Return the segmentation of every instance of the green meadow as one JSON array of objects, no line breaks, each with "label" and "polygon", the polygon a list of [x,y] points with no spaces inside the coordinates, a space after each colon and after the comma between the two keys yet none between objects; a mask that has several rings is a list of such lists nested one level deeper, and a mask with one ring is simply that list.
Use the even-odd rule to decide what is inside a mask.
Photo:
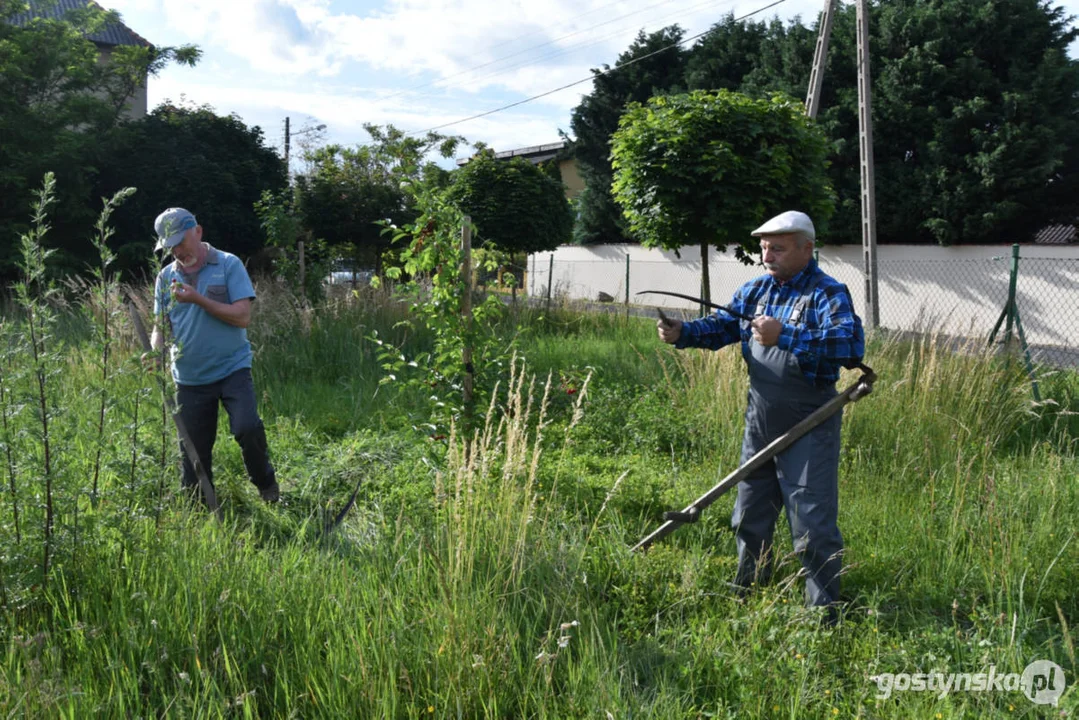
[{"label": "green meadow", "polygon": [[[373,332],[411,354],[431,346],[424,332],[400,326],[408,306],[386,292],[343,292],[310,309],[265,280],[249,335],[256,349],[255,380],[285,501],[261,504],[222,416],[214,467],[224,522],[178,495],[178,448],[162,403],[160,374],[143,369],[127,313],[114,296],[71,293],[51,301],[52,322],[31,338],[32,317],[11,303],[4,314],[0,368],[0,592],[0,711],[6,717],[557,718],[932,718],[1073,716],[1079,706],[1077,643],[1079,373],[1041,367],[1039,404],[1021,363],[977,351],[953,352],[934,341],[871,336],[866,361],[880,375],[873,392],[844,411],[840,526],[846,542],[843,620],[833,628],[802,606],[802,584],[784,520],[778,528],[780,567],[776,582],[741,598],[728,591],[736,550],[729,524],[733,493],[643,554],[628,549],[659,524],[663,510],[682,508],[737,466],[747,380],[738,350],[677,352],[658,343],[652,319],[514,306],[497,323],[508,361],[476,432],[433,431],[424,386],[387,378]],[[1013,684],[989,692],[884,690],[877,677],[905,673],[994,673],[1013,677],[1037,659],[1060,665],[1070,685],[1055,705],[1036,705]],[[357,502],[336,531],[326,530],[358,484]]]}]

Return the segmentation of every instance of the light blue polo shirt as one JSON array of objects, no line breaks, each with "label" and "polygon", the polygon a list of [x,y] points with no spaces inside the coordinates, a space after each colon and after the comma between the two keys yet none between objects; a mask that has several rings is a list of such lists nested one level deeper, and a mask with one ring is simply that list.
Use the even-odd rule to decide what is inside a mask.
[{"label": "light blue polo shirt", "polygon": [[247,298],[255,300],[254,289],[246,269],[236,256],[207,245],[208,251],[205,263],[195,276],[187,275],[175,261],[164,267],[155,280],[155,318],[164,310],[167,314],[174,340],[171,357],[173,377],[176,383],[184,385],[204,385],[216,382],[241,369],[252,367],[252,352],[245,329],[233,326],[218,319],[194,303],[177,303],[172,299],[169,287],[174,279],[190,284],[209,299],[228,304]]}]

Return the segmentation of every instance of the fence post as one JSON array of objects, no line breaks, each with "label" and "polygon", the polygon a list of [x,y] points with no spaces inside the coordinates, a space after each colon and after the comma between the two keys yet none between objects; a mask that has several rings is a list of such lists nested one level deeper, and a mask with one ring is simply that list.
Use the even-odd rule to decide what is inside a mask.
[{"label": "fence post", "polygon": [[630,292],[630,255],[626,253],[625,263],[626,261],[625,270],[625,305],[627,318],[629,314]]},{"label": "fence post", "polygon": [[1020,244],[1012,244],[1012,260],[1009,281],[1009,292],[1005,307],[997,321],[990,335],[989,344],[993,343],[1002,323],[1005,323],[1004,347],[1006,352],[1010,354],[1013,322],[1018,332],[1020,344],[1024,354],[1026,368],[1032,384],[1032,393],[1035,401],[1041,402],[1040,393],[1031,357],[1022,324],[1017,301],[1017,283],[1020,253]]},{"label": "fence post", "polygon": [[305,263],[304,240],[297,240],[298,260],[298,278],[301,297],[301,302],[302,306],[306,307]]},{"label": "fence post", "polygon": [[470,216],[464,216],[461,231],[462,253],[462,263],[461,270],[464,283],[464,291],[462,301],[462,313],[465,323],[465,340],[462,352],[462,358],[465,372],[463,386],[463,402],[466,415],[471,418],[471,410],[473,391],[473,375],[471,338],[472,318],[471,306],[472,302],[471,229],[471,221]]},{"label": "fence post", "polygon": [[1013,325],[1017,307],[1016,303],[1017,281],[1020,252],[1020,247],[1017,243],[1012,245],[1012,259],[1009,282],[1009,293],[1006,307],[1008,312],[1007,312],[1004,342],[1006,346],[1010,346],[1012,338]]},{"label": "fence post", "polygon": [[551,304],[553,280],[553,269],[554,255],[552,251],[549,257],[549,268],[546,298],[546,312],[549,313]]}]

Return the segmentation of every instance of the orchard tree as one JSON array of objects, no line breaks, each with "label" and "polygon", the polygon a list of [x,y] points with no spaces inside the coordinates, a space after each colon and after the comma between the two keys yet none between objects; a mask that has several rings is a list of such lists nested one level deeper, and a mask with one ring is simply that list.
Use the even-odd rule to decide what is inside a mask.
[{"label": "orchard tree", "polygon": [[624,115],[612,143],[614,175],[613,193],[631,228],[645,246],[674,250],[689,244],[700,244],[702,263],[702,293],[709,300],[708,246],[724,251],[731,244],[740,260],[751,263],[758,245],[749,233],[765,219],[786,210],[797,209],[808,213],[822,229],[833,212],[834,199],[827,176],[827,142],[822,132],[805,116],[802,104],[784,95],[759,100],[725,90],[653,97],[646,105],[633,104]]},{"label": "orchard tree", "polygon": [[453,174],[447,198],[473,221],[480,246],[491,246],[509,253],[532,253],[551,250],[570,241],[573,224],[573,217],[562,183],[553,179],[540,168],[520,157],[507,160],[498,160],[490,149],[483,149]]}]

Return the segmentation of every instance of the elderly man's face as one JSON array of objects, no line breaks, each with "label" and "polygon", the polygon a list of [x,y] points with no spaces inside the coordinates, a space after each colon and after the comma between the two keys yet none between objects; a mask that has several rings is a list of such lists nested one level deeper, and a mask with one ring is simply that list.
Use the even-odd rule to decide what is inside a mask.
[{"label": "elderly man's face", "polygon": [[201,242],[202,234],[202,227],[198,225],[186,231],[182,241],[171,249],[171,254],[177,261],[181,267],[189,268],[197,264],[201,258],[202,248]]},{"label": "elderly man's face", "polygon": [[762,262],[770,275],[775,279],[781,281],[789,280],[805,268],[813,254],[813,244],[797,234],[787,234],[767,235],[761,237],[761,250]]}]

